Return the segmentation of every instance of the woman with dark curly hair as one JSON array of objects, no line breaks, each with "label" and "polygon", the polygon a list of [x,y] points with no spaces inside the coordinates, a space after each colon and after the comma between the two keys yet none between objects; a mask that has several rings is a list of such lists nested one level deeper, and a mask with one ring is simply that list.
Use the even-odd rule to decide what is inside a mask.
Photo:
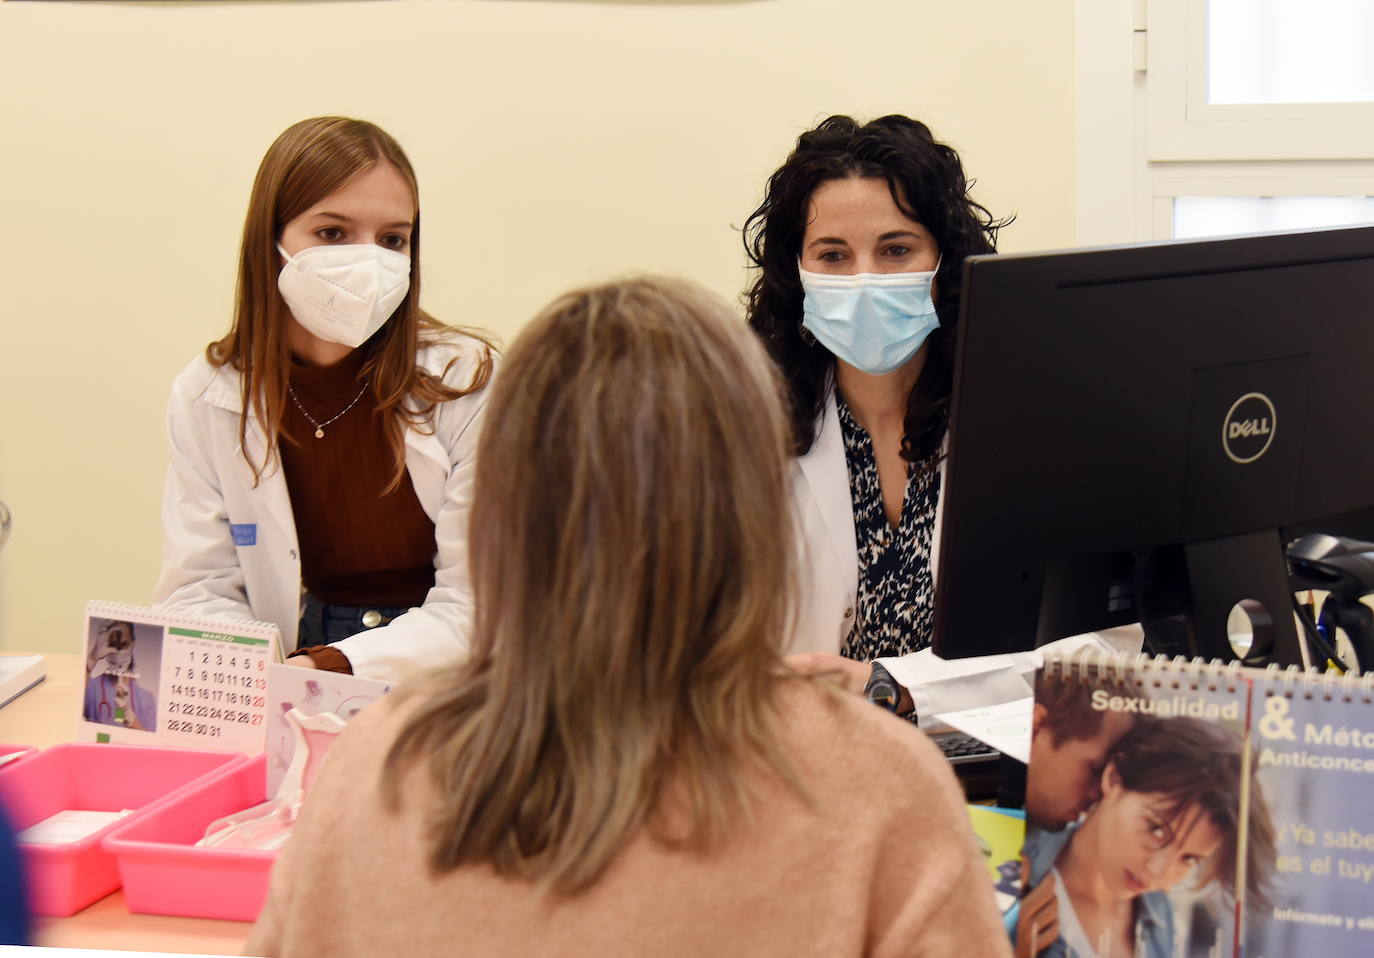
[{"label": "woman with dark curly hair", "polygon": [[786,382],[794,444],[800,467],[793,487],[810,571],[794,650],[817,653],[803,667],[841,667],[856,685],[865,683],[872,659],[916,652],[930,643],[933,581],[944,443],[946,438],[963,259],[992,252],[1000,222],[972,198],[958,154],[935,139],[926,125],[903,116],[886,116],[863,125],[848,116],[832,116],[801,136],[794,151],[770,179],[764,201],[745,223],[745,246],[760,274],[748,294],[749,322],[762,339]]}]

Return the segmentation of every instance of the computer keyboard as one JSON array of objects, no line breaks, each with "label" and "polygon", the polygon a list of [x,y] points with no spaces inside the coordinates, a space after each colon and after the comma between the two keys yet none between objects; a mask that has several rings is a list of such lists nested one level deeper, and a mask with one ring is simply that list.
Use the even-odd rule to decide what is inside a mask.
[{"label": "computer keyboard", "polygon": [[933,734],[930,738],[941,750],[948,761],[953,765],[963,765],[977,763],[996,763],[1000,757],[1000,752],[976,738],[960,732],[949,732]]},{"label": "computer keyboard", "polygon": [[985,743],[964,733],[953,731],[933,734],[929,737],[941,750],[959,781],[969,801],[983,800],[997,797],[1001,786],[1002,770],[1001,753]]}]

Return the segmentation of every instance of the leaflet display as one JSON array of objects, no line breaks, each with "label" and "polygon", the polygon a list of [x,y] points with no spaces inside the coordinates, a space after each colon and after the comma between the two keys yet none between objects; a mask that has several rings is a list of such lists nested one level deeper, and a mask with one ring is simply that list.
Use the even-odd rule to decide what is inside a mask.
[{"label": "leaflet display", "polygon": [[1027,790],[1044,808],[1070,811],[1030,822],[1023,852],[1028,879],[1017,917],[1007,925],[1027,954],[1084,955],[1128,954],[1266,957],[1374,953],[1374,836],[1367,811],[1374,802],[1374,677],[1244,668],[1239,665],[1077,653],[1065,657],[1049,655],[1037,676],[1035,700],[1041,735],[1074,752],[1092,771],[1092,778],[1077,782],[1031,752]]}]

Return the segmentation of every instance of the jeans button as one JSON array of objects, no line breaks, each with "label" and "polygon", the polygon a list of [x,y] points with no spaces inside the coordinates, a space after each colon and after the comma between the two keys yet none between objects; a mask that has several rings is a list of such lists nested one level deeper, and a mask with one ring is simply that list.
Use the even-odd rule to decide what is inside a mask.
[{"label": "jeans button", "polygon": [[376,610],[368,610],[361,616],[361,621],[364,627],[371,628],[378,626],[382,620],[382,614]]}]

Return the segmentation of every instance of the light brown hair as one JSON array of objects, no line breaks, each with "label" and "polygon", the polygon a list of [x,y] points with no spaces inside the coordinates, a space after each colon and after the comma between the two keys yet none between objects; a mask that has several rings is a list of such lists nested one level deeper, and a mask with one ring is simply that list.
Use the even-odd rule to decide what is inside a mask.
[{"label": "light brown hair", "polygon": [[490,341],[481,333],[465,329],[482,352],[473,381],[459,390],[416,365],[418,350],[443,339],[449,328],[420,309],[420,222],[418,188],[413,168],[397,142],[378,126],[361,120],[330,116],[299,121],[277,137],[262,160],[252,188],[241,247],[234,317],[228,335],[206,347],[206,358],[215,366],[231,365],[240,374],[243,409],[238,429],[244,449],[251,411],[263,426],[269,444],[265,462],[250,462],[256,485],[275,457],[282,416],[286,406],[290,361],[287,333],[289,311],[276,285],[282,262],[277,246],[284,225],[380,162],[393,166],[410,186],[416,209],[410,241],[411,274],[408,294],[379,333],[361,347],[369,352],[363,368],[375,393],[395,462],[390,491],[398,485],[405,472],[404,434],[407,427],[424,430],[435,405],[483,388],[491,377]]},{"label": "light brown hair", "polygon": [[480,861],[569,893],[590,886],[637,829],[691,848],[704,848],[747,820],[750,803],[740,783],[740,763],[759,763],[796,785],[776,741],[770,698],[791,618],[793,538],[788,478],[790,441],[777,381],[759,344],[722,300],[683,280],[640,278],[577,290],[555,300],[529,325],[509,352],[493,388],[478,454],[470,530],[476,619],[470,659],[408,721],[387,758],[385,780],[395,803],[402,764],[424,755],[441,796],[431,861],[437,872]]}]

